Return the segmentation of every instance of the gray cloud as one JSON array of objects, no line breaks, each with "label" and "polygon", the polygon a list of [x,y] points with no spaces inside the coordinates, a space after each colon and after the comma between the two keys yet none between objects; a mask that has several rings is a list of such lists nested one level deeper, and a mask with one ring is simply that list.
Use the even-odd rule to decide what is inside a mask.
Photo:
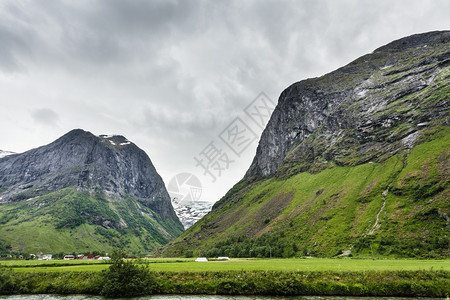
[{"label": "gray cloud", "polygon": [[[82,128],[97,133],[120,133],[131,139],[148,152],[166,182],[178,171],[198,172],[191,158],[212,140],[262,91],[275,101],[283,89],[297,81],[329,72],[393,40],[415,33],[450,28],[450,21],[447,15],[450,5],[449,0],[376,1],[342,0],[229,1],[139,0],[132,1],[110,0],[78,1],[62,0],[5,0],[0,3],[0,89],[2,109],[0,113],[0,132],[5,150],[22,151],[49,142],[73,128]],[[238,181],[249,165],[257,143],[247,150],[245,160],[238,161],[220,185],[210,186],[209,200],[217,200],[229,186]],[[34,126],[37,122],[48,126]]]},{"label": "gray cloud", "polygon": [[51,109],[47,108],[43,108],[32,111],[31,113],[33,120],[37,123],[53,127],[57,126],[57,125],[59,121],[59,117],[57,113]]},{"label": "gray cloud", "polygon": [[19,23],[14,21],[14,15],[20,16],[20,9],[12,4],[8,3],[3,3],[4,12],[0,10],[0,17],[2,20],[0,23],[0,72],[14,72],[24,69],[20,59],[30,56],[31,49],[30,45],[34,38],[33,30]]}]

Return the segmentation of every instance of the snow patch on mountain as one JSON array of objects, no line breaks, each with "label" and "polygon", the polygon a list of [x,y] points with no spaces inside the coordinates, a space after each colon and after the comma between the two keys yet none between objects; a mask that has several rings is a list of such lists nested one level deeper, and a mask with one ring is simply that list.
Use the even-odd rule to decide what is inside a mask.
[{"label": "snow patch on mountain", "polygon": [[186,230],[193,225],[209,212],[210,212],[214,203],[213,202],[203,201],[177,202],[176,199],[172,199],[172,204],[176,214],[180,220]]},{"label": "snow patch on mountain", "polygon": [[0,150],[0,158],[2,158],[6,156],[8,156],[16,153],[10,151],[6,151]]},{"label": "snow patch on mountain", "polygon": [[109,142],[112,146],[123,146],[130,145],[131,143],[129,140],[124,137],[120,135],[108,135],[102,134],[104,135],[99,135],[98,137],[104,140]]}]

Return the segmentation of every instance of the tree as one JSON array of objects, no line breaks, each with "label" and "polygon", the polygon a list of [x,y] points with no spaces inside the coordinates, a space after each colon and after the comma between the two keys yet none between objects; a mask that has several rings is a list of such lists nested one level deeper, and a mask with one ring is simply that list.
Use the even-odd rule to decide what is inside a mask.
[{"label": "tree", "polygon": [[0,295],[4,295],[13,294],[14,292],[15,286],[13,278],[12,273],[13,272],[11,268],[2,266],[0,264]]},{"label": "tree", "polygon": [[118,251],[114,251],[112,257],[112,261],[111,265],[103,274],[105,282],[101,294],[107,297],[129,297],[152,294],[156,291],[158,286],[156,282],[155,277],[146,265],[140,265],[131,260],[124,260]]}]

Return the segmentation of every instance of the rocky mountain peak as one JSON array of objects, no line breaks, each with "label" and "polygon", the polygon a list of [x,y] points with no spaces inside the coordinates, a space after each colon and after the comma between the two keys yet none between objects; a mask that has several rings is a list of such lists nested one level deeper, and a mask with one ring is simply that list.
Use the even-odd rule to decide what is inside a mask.
[{"label": "rocky mountain peak", "polygon": [[396,40],[386,45],[376,49],[374,52],[392,51],[397,50],[397,51],[402,50],[411,49],[413,48],[431,46],[435,44],[444,44],[450,42],[450,31],[433,31],[425,33],[416,34]]},{"label": "rocky mountain peak", "polygon": [[0,150],[0,159],[6,156],[11,155],[16,153],[9,151],[8,151]]},{"label": "rocky mountain peak", "polygon": [[356,165],[372,161],[381,161],[402,150],[413,146],[416,133],[432,122],[434,118],[448,112],[448,102],[444,96],[433,101],[425,101],[431,95],[440,91],[445,95],[445,86],[440,83],[445,77],[445,71],[450,64],[450,31],[436,31],[412,36],[389,43],[341,68],[324,76],[305,80],[295,83],[282,92],[277,105],[266,128],[262,134],[255,158],[246,174],[246,178],[259,178],[277,176],[286,177],[304,171],[316,172],[333,166]]},{"label": "rocky mountain peak", "polygon": [[24,200],[24,191],[32,190],[34,196],[67,187],[75,187],[80,190],[93,191],[102,191],[109,197],[121,198],[129,196],[134,197],[157,213],[164,217],[176,218],[167,192],[161,178],[157,173],[150,159],[147,154],[123,136],[117,135],[106,135],[96,136],[89,132],[81,129],[76,129],[69,132],[50,144],[13,156],[8,156],[0,161],[0,183],[2,203]]}]

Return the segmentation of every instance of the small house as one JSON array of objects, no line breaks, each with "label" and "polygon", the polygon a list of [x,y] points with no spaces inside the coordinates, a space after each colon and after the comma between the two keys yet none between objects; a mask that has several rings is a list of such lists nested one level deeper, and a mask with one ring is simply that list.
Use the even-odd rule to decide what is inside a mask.
[{"label": "small house", "polygon": [[64,260],[71,260],[75,259],[75,256],[73,255],[65,255],[64,258]]},{"label": "small house", "polygon": [[44,255],[40,255],[38,258],[38,260],[52,260],[52,255],[50,254],[46,254]]}]

